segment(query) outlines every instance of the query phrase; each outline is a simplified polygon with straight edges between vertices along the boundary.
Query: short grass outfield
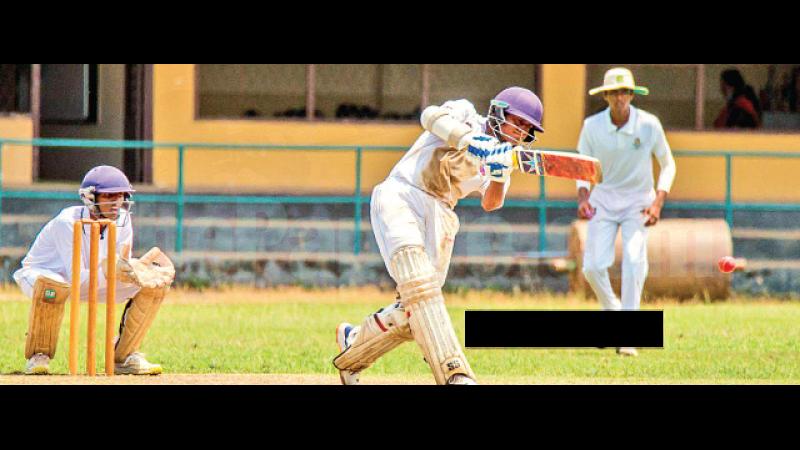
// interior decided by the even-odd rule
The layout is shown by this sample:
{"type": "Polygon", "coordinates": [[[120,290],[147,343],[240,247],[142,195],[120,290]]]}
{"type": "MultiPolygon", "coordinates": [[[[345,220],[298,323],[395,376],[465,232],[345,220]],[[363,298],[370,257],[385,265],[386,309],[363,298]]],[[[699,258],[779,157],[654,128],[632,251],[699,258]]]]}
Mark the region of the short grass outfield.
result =
{"type": "MultiPolygon", "coordinates": [[[[466,356],[481,380],[488,383],[517,384],[800,384],[800,302],[765,298],[749,298],[716,302],[663,300],[645,303],[642,308],[664,310],[664,349],[642,349],[638,358],[619,357],[612,349],[466,349],[466,356]]],[[[240,374],[296,375],[298,380],[337,381],[337,374],[330,361],[338,353],[333,332],[340,321],[359,323],[365,316],[392,301],[393,294],[372,288],[353,288],[314,290],[298,288],[268,289],[229,288],[198,291],[176,289],[170,292],[142,346],[149,360],[163,364],[165,374],[240,374]]],[[[597,309],[596,302],[563,295],[511,294],[487,291],[447,294],[448,309],[463,344],[465,309],[597,309]]],[[[24,367],[24,347],[30,302],[13,286],[0,287],[0,380],[15,379],[24,367]]],[[[362,379],[432,383],[432,377],[415,343],[406,343],[387,355],[364,373],[362,379]]],[[[57,354],[50,367],[54,374],[67,374],[68,312],[62,325],[57,354]]],[[[98,310],[97,367],[102,370],[102,341],[104,305],[98,310]]],[[[85,358],[86,304],[82,305],[81,364],[85,358]]]]}

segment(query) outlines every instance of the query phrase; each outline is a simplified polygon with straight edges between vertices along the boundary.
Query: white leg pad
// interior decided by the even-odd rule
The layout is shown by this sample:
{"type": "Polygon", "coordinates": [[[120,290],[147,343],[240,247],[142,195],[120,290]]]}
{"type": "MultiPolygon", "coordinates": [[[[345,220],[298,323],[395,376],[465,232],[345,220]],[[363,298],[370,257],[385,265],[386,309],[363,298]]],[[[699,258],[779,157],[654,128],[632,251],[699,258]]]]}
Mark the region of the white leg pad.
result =
{"type": "Polygon", "coordinates": [[[477,380],[466,359],[454,330],[445,306],[438,276],[423,248],[418,246],[401,247],[392,257],[391,262],[398,286],[401,301],[407,312],[411,331],[433,372],[437,384],[446,384],[454,374],[461,374],[475,380],[477,380]]]}
{"type": "Polygon", "coordinates": [[[70,284],[57,281],[40,275],[34,284],[28,329],[26,337],[25,357],[28,359],[37,353],[47,354],[52,360],[55,354],[59,332],[63,317],[65,303],[70,295],[70,284]]]}
{"type": "MultiPolygon", "coordinates": [[[[358,327],[356,337],[352,344],[334,359],[333,364],[338,370],[349,370],[353,372],[359,372],[371,366],[378,358],[387,353],[402,343],[413,340],[405,311],[400,304],[396,303],[380,310],[366,318],[360,327],[358,327]]],[[[355,329],[350,333],[356,333],[355,329]]]]}
{"type": "Polygon", "coordinates": [[[167,291],[169,290],[169,286],[165,286],[158,288],[142,288],[132,300],[130,305],[126,310],[122,318],[121,331],[115,350],[115,363],[123,363],[129,355],[138,350],[158,311],[167,291]]]}

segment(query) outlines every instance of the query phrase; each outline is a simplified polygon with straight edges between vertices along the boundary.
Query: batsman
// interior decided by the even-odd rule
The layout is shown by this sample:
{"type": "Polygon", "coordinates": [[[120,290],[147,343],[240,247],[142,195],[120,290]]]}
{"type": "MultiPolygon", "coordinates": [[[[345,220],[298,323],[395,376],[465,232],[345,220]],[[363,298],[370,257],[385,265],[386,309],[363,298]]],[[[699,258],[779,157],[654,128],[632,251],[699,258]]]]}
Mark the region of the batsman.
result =
{"type": "MultiPolygon", "coordinates": [[[[32,299],[25,348],[25,374],[49,374],[49,364],[56,352],[58,338],[66,303],[70,295],[72,283],[80,283],[80,300],[85,301],[88,297],[90,269],[89,264],[89,238],[82,238],[80,279],[72,280],[73,224],[80,219],[109,219],[115,221],[118,226],[116,303],[126,302],[115,344],[115,374],[152,375],[161,374],[161,365],[149,363],[138,350],[174,278],[175,272],[173,264],[158,248],[153,248],[141,258],[131,258],[133,232],[130,218],[133,189],[124,173],[112,166],[98,166],[88,171],[79,189],[79,195],[84,205],[67,207],[41,229],[20,267],[12,276],[25,295],[32,299]]],[[[107,264],[107,246],[99,245],[98,297],[105,300],[108,283],[105,272],[107,264]]],[[[108,228],[104,225],[101,229],[101,239],[107,239],[108,228]]]]}
{"type": "Polygon", "coordinates": [[[527,88],[512,87],[502,91],[492,100],[486,117],[480,116],[469,101],[462,99],[426,108],[420,117],[424,131],[393,169],[386,180],[374,187],[371,199],[371,223],[381,255],[390,275],[397,284],[397,301],[367,317],[359,327],[343,322],[337,327],[336,338],[340,353],[333,362],[344,385],[358,384],[361,372],[372,365],[381,356],[407,341],[416,340],[438,384],[476,384],[476,376],[466,359],[446,309],[442,290],[447,274],[459,221],[453,209],[459,200],[476,191],[480,193],[482,207],[487,212],[501,208],[510,185],[513,149],[518,145],[535,141],[535,132],[544,132],[541,124],[543,109],[540,99],[527,88]]]}

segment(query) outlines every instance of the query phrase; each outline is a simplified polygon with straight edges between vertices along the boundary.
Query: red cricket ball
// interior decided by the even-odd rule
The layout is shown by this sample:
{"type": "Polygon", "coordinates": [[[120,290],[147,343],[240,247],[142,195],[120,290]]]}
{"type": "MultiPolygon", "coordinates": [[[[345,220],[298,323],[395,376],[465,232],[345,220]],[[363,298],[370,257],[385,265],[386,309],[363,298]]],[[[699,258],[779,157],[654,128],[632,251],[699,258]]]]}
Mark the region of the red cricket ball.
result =
{"type": "Polygon", "coordinates": [[[718,266],[720,271],[724,273],[729,273],[734,271],[736,267],[736,262],[734,258],[730,256],[725,256],[720,258],[718,262],[718,266]]]}

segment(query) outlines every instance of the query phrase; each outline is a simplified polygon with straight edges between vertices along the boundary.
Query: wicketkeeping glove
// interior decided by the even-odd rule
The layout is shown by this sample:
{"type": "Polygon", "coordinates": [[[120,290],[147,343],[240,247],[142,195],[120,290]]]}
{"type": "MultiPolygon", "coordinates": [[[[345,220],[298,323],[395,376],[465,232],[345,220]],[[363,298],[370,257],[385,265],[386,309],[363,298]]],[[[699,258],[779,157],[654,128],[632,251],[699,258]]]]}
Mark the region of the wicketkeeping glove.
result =
{"type": "Polygon", "coordinates": [[[135,284],[145,288],[162,288],[171,284],[175,276],[175,271],[174,266],[167,256],[156,247],[154,247],[140,258],[129,258],[120,257],[117,262],[118,274],[118,278],[121,282],[135,284]]]}

